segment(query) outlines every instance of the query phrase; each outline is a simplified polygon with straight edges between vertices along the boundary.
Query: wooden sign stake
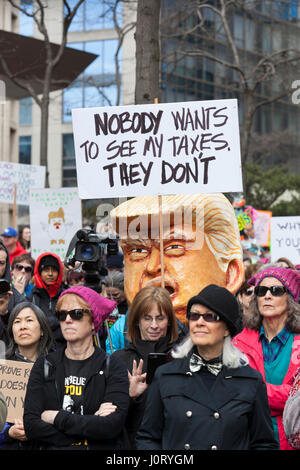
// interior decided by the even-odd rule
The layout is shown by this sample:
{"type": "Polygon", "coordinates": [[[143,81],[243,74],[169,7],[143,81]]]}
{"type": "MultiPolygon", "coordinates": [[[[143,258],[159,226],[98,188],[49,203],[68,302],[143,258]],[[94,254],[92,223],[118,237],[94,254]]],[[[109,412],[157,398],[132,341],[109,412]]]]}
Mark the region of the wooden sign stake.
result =
{"type": "MultiPolygon", "coordinates": [[[[162,209],[162,196],[160,195],[158,196],[159,212],[159,229],[160,247],[160,251],[161,271],[161,287],[163,288],[165,287],[164,270],[164,261],[163,242],[163,228],[162,209]]],[[[158,99],[156,98],[155,97],[154,102],[156,104],[158,103],[158,99]]]]}

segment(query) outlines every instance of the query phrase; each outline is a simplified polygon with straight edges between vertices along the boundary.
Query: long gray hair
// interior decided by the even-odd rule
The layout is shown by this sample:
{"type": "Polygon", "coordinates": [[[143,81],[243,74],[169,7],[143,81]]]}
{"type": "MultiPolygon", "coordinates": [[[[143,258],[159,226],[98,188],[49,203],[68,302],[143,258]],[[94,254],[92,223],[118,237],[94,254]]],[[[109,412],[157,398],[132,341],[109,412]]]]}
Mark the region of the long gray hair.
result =
{"type": "MultiPolygon", "coordinates": [[[[300,305],[296,303],[293,299],[291,295],[287,295],[287,314],[286,327],[293,333],[300,333],[300,305]]],[[[243,319],[243,324],[245,328],[252,330],[259,330],[262,324],[263,318],[259,311],[257,297],[254,295],[250,303],[247,315],[243,319]]]]}
{"type": "MultiPolygon", "coordinates": [[[[247,365],[249,361],[245,354],[233,345],[231,336],[227,336],[224,340],[223,346],[222,357],[222,361],[225,366],[229,368],[236,368],[247,365]]],[[[194,345],[189,335],[177,346],[175,346],[171,353],[173,358],[182,358],[188,356],[194,345]]]]}

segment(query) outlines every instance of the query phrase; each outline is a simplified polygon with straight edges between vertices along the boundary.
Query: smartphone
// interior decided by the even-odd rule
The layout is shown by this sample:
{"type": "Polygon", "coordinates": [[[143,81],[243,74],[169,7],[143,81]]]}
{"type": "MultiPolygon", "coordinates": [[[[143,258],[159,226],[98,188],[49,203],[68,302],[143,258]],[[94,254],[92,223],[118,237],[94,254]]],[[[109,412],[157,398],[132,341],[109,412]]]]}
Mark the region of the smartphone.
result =
{"type": "Polygon", "coordinates": [[[10,283],[4,279],[0,279],[0,296],[3,296],[7,294],[10,290],[10,283]]]}
{"type": "Polygon", "coordinates": [[[167,354],[165,353],[149,353],[148,355],[147,366],[147,370],[146,383],[150,385],[152,381],[154,376],[155,370],[160,366],[167,362],[166,361],[167,354]]]}

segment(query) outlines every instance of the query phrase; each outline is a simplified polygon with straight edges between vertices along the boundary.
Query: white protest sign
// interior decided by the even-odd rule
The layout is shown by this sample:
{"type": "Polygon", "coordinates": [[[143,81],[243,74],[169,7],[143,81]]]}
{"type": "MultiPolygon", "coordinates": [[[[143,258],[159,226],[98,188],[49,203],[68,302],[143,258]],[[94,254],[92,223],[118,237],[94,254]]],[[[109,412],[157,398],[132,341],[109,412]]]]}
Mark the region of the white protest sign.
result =
{"type": "Polygon", "coordinates": [[[33,188],[44,188],[45,184],[45,167],[36,165],[20,164],[0,161],[0,202],[14,204],[14,190],[16,185],[16,204],[23,205],[29,205],[29,190],[33,188]]]}
{"type": "Polygon", "coordinates": [[[79,198],[77,188],[67,188],[53,189],[30,190],[30,217],[31,237],[32,255],[35,259],[42,253],[50,251],[57,254],[64,261],[70,242],[77,231],[82,228],[81,201],[79,198]]]}
{"type": "Polygon", "coordinates": [[[223,192],[242,192],[242,183],[238,115],[238,104],[236,99],[223,100],[112,107],[73,109],[72,114],[79,196],[83,199],[135,196],[223,192]]]}
{"type": "Polygon", "coordinates": [[[293,216],[289,217],[272,217],[271,222],[271,258],[274,263],[279,257],[287,257],[293,264],[300,264],[300,216],[293,216]]]}

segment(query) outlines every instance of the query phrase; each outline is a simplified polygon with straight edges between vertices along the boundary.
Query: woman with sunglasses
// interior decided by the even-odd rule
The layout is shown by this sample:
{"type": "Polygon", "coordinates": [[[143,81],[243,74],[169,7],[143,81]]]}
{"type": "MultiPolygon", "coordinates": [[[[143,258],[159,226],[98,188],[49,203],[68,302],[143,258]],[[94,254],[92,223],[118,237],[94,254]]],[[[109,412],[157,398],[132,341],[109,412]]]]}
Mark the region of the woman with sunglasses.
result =
{"type": "Polygon", "coordinates": [[[273,426],[276,438],[281,450],[291,450],[285,436],[282,421],[282,416],[285,404],[288,397],[293,378],[300,366],[300,307],[299,303],[300,287],[300,275],[297,271],[280,267],[269,267],[259,272],[247,282],[254,287],[254,297],[250,305],[248,314],[243,331],[234,338],[233,344],[247,355],[250,365],[261,373],[267,386],[269,404],[271,409],[273,426]]]}
{"type": "MultiPolygon", "coordinates": [[[[8,344],[6,352],[6,360],[34,363],[40,356],[45,356],[51,349],[53,345],[53,341],[51,329],[46,316],[39,307],[27,301],[25,301],[16,305],[10,314],[7,328],[8,344]]],[[[6,424],[0,435],[1,448],[7,450],[14,450],[31,449],[34,444],[26,436],[22,419],[18,419],[13,423],[6,423],[6,424]]]]}
{"type": "Polygon", "coordinates": [[[188,321],[190,335],[172,352],[173,360],[159,368],[149,389],[144,417],[136,439],[138,450],[243,450],[276,449],[277,445],[274,439],[270,411],[267,399],[266,388],[260,373],[249,367],[246,356],[232,345],[232,338],[236,333],[241,318],[237,300],[227,289],[211,284],[204,288],[200,293],[189,300],[186,313],[188,321]]]}
{"type": "Polygon", "coordinates": [[[35,264],[35,260],[28,254],[24,254],[14,258],[11,265],[11,274],[13,286],[17,289],[19,293],[27,297],[31,292],[34,286],[31,282],[30,282],[33,276],[35,264]]]}
{"type": "Polygon", "coordinates": [[[120,449],[125,445],[123,439],[123,429],[129,402],[127,369],[119,359],[111,356],[108,364],[106,353],[95,344],[95,336],[103,322],[115,308],[116,303],[103,297],[93,290],[84,286],[73,286],[62,293],[57,303],[56,313],[66,345],[47,355],[46,359],[37,360],[32,369],[29,380],[24,405],[24,423],[26,435],[43,449],[74,450],[120,449]]]}

